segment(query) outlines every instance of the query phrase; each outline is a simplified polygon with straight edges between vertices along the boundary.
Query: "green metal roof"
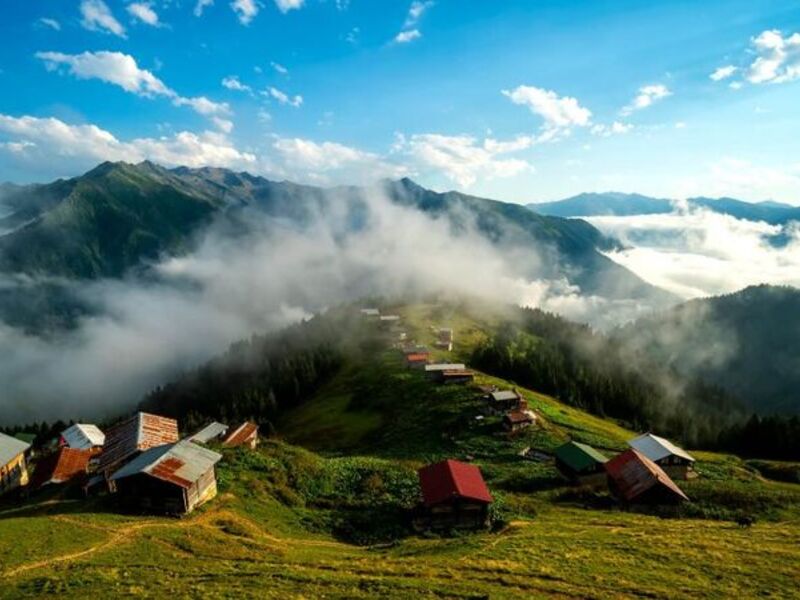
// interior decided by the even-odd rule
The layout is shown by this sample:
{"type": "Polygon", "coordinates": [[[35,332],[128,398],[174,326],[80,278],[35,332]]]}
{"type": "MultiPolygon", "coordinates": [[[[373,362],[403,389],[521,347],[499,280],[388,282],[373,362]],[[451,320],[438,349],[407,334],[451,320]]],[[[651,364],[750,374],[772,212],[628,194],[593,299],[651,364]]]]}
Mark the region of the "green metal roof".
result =
{"type": "Polygon", "coordinates": [[[576,472],[580,472],[597,464],[607,462],[608,458],[595,449],[588,445],[577,442],[568,442],[557,449],[555,454],[558,459],[576,472]]]}

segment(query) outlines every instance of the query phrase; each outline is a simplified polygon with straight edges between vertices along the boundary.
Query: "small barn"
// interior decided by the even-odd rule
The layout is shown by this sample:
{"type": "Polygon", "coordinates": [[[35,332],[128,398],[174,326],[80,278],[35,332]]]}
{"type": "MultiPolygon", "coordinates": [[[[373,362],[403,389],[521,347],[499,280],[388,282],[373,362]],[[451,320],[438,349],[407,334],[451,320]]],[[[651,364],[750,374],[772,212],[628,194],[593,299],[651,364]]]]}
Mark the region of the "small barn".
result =
{"type": "Polygon", "coordinates": [[[490,412],[497,414],[504,414],[510,411],[515,410],[520,408],[520,404],[522,399],[516,390],[496,390],[489,393],[485,396],[490,412]]]}
{"type": "Polygon", "coordinates": [[[105,442],[105,436],[101,430],[95,425],[91,424],[75,424],[61,432],[59,441],[60,445],[77,450],[90,450],[96,448],[101,448],[105,442]]]}
{"type": "Polygon", "coordinates": [[[454,338],[453,329],[451,328],[439,328],[436,332],[437,339],[434,345],[438,348],[443,349],[448,351],[452,351],[454,338]]]}
{"type": "Polygon", "coordinates": [[[694,466],[695,459],[687,452],[666,439],[648,433],[628,441],[629,446],[642,454],[657,464],[673,479],[686,480],[697,476],[694,466]]]}
{"type": "Polygon", "coordinates": [[[471,383],[474,379],[474,372],[466,369],[455,369],[453,370],[446,370],[438,372],[437,380],[443,384],[457,384],[455,385],[471,383]]]}
{"type": "Polygon", "coordinates": [[[177,442],[179,438],[177,420],[147,413],[139,412],[128,419],[117,424],[107,431],[103,448],[98,461],[98,471],[104,478],[108,479],[114,471],[146,450],[172,443],[177,442]]]}
{"type": "Polygon", "coordinates": [[[0,495],[18,487],[27,485],[29,480],[26,459],[26,454],[32,446],[28,443],[2,433],[0,433],[0,495]]]}
{"type": "Polygon", "coordinates": [[[39,460],[31,478],[31,487],[37,489],[47,485],[55,485],[73,482],[82,482],[86,478],[89,468],[90,461],[95,452],[91,449],[76,449],[68,447],[63,447],[55,452],[39,460]]]}
{"type": "Polygon", "coordinates": [[[112,475],[120,504],[126,509],[168,514],[185,514],[214,497],[217,492],[215,465],[222,459],[221,455],[187,440],[152,448],[142,453],[112,475]]]}
{"type": "Polygon", "coordinates": [[[461,363],[432,363],[424,366],[425,373],[432,379],[440,379],[442,371],[462,371],[466,369],[465,365],[461,363]]]}
{"type": "Polygon", "coordinates": [[[586,485],[605,482],[606,478],[605,464],[609,459],[600,452],[587,444],[571,441],[555,449],[555,464],[557,468],[565,477],[574,482],[586,485]]]}
{"type": "Polygon", "coordinates": [[[362,315],[369,318],[377,318],[380,316],[380,312],[378,308],[363,308],[359,310],[362,315]]]}
{"type": "Polygon", "coordinates": [[[635,504],[676,504],[689,500],[685,494],[659,466],[635,449],[629,449],[605,463],[609,486],[612,492],[626,503],[635,504]]]}
{"type": "Polygon", "coordinates": [[[224,436],[225,436],[229,428],[227,425],[217,422],[212,422],[187,439],[197,443],[206,444],[219,440],[224,436]]]}
{"type": "Polygon", "coordinates": [[[477,466],[453,460],[447,460],[421,468],[418,472],[423,501],[417,526],[435,529],[479,529],[487,526],[489,515],[488,511],[493,499],[477,466]]]}
{"type": "Polygon", "coordinates": [[[430,354],[427,352],[419,352],[415,353],[410,353],[405,355],[405,360],[408,368],[419,369],[423,369],[425,365],[427,365],[430,359],[430,354]]]}
{"type": "Polygon", "coordinates": [[[256,449],[258,442],[258,427],[255,423],[249,422],[245,422],[228,434],[222,442],[223,446],[230,447],[234,447],[245,446],[251,449],[256,449]]]}
{"type": "Polygon", "coordinates": [[[521,410],[517,409],[509,412],[503,416],[503,425],[506,430],[513,433],[523,430],[535,424],[536,420],[535,414],[531,411],[527,410],[521,410]]]}

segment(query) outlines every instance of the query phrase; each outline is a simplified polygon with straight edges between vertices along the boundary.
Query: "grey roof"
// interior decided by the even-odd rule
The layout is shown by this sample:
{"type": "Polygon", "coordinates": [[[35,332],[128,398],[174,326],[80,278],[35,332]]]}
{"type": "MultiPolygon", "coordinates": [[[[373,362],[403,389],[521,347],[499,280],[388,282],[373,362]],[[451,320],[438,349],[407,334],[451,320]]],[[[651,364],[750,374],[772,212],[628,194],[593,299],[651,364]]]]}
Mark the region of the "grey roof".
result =
{"type": "Polygon", "coordinates": [[[194,442],[206,443],[222,436],[228,431],[228,426],[222,423],[216,422],[212,422],[187,439],[194,442]]]}
{"type": "Polygon", "coordinates": [[[146,474],[187,489],[220,460],[222,455],[200,446],[188,440],[184,440],[173,444],[168,444],[147,450],[112,475],[111,480],[117,480],[140,474],[146,474]]]}
{"type": "Polygon", "coordinates": [[[464,364],[456,363],[437,363],[435,364],[431,364],[425,365],[425,371],[431,372],[440,371],[461,370],[465,370],[466,368],[464,364]]]}
{"type": "Polygon", "coordinates": [[[674,455],[691,462],[696,460],[684,450],[665,439],[648,433],[633,439],[628,442],[629,446],[638,451],[652,461],[658,461],[668,456],[674,455]]]}
{"type": "Polygon", "coordinates": [[[96,426],[92,424],[74,424],[62,432],[61,435],[68,447],[75,449],[90,449],[97,446],[103,446],[105,442],[105,436],[101,430],[96,426]]]}
{"type": "Polygon", "coordinates": [[[491,392],[490,396],[493,401],[516,400],[520,398],[519,394],[515,391],[511,390],[498,390],[500,391],[491,392]]]}
{"type": "Polygon", "coordinates": [[[30,444],[8,435],[0,433],[0,466],[4,466],[11,462],[16,457],[30,448],[30,444]]]}

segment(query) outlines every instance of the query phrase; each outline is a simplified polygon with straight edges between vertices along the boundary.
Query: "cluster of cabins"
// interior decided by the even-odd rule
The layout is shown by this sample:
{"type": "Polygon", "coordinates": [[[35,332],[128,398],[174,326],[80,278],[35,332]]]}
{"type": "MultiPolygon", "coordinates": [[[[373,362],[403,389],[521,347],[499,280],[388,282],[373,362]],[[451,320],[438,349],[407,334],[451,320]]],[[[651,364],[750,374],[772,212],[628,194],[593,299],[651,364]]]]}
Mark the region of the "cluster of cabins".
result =
{"type": "Polygon", "coordinates": [[[180,439],[177,421],[166,417],[140,412],[104,431],[91,424],[74,424],[61,433],[56,443],[46,445],[33,460],[31,443],[0,433],[0,494],[19,488],[30,492],[54,485],[74,484],[88,494],[104,491],[114,494],[120,505],[128,509],[169,514],[185,514],[214,497],[217,491],[215,467],[223,456],[205,446],[215,441],[225,447],[255,447],[258,441],[258,426],[248,421],[232,429],[221,423],[212,423],[190,437],[180,439]]]}

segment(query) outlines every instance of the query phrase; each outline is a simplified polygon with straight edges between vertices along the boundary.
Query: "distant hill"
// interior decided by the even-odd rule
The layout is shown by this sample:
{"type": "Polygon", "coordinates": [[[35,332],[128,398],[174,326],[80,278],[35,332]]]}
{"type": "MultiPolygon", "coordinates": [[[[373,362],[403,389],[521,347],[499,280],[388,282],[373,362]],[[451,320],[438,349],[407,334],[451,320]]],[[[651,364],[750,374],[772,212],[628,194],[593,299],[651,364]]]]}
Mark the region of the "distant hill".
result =
{"type": "Polygon", "coordinates": [[[724,388],[745,403],[749,409],[761,414],[784,413],[800,414],[800,289],[762,285],[747,288],[734,294],[690,301],[666,311],[640,320],[620,330],[615,337],[627,348],[632,361],[638,356],[645,356],[669,367],[684,376],[695,376],[724,388]]]}
{"type": "Polygon", "coordinates": [[[11,189],[2,203],[14,211],[0,221],[0,250],[0,270],[7,273],[40,274],[73,278],[119,277],[146,261],[165,255],[188,252],[196,236],[215,218],[225,217],[237,226],[246,226],[246,219],[236,219],[247,208],[303,227],[316,218],[343,218],[343,235],[363,227],[368,193],[375,191],[386,193],[393,202],[449,220],[455,232],[466,227],[468,222],[476,222],[479,232],[501,249],[537,252],[546,258],[536,276],[565,278],[588,293],[614,297],[671,300],[670,295],[653,287],[601,254],[617,245],[587,222],[537,215],[520,206],[452,192],[441,194],[418,186],[408,179],[384,182],[379,190],[348,187],[324,188],[272,181],[244,173],[212,168],[168,170],[147,161],[140,164],[104,163],[82,176],[45,185],[25,186],[11,189]]]}
{"type": "MultiPolygon", "coordinates": [[[[674,201],[668,199],[647,197],[642,195],[609,192],[607,193],[586,193],[562,200],[551,202],[527,204],[528,208],[540,214],[564,217],[625,216],[670,213],[674,207],[674,201]]],[[[800,220],[800,208],[786,204],[770,201],[754,203],[728,198],[717,198],[697,197],[688,199],[689,206],[702,207],[718,213],[732,216],[739,219],[761,221],[776,225],[780,225],[796,220],[800,220]]]]}

